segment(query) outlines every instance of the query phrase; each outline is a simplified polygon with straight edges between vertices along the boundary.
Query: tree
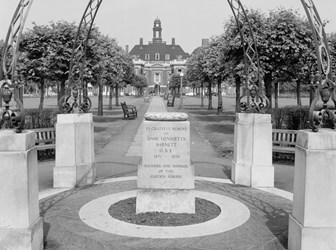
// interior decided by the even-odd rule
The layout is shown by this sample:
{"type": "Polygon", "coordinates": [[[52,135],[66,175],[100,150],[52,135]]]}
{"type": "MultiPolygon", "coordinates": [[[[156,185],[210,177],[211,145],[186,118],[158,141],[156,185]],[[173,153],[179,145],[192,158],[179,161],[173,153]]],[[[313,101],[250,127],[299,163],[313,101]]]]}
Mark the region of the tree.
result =
{"type": "Polygon", "coordinates": [[[50,69],[50,63],[52,60],[52,47],[51,45],[53,42],[52,30],[48,26],[44,25],[38,26],[35,25],[32,29],[25,33],[22,40],[20,45],[20,49],[24,55],[21,59],[22,63],[18,65],[19,71],[25,76],[26,80],[36,82],[40,91],[40,100],[39,109],[43,109],[44,96],[45,90],[45,85],[48,80],[52,80],[52,73],[50,69]]]}
{"type": "MultiPolygon", "coordinates": [[[[308,22],[300,17],[299,13],[290,9],[279,8],[270,12],[267,22],[270,25],[267,33],[266,43],[263,43],[260,51],[262,63],[267,72],[265,75],[265,86],[271,86],[271,83],[274,78],[278,79],[276,87],[279,81],[284,82],[290,82],[296,79],[297,89],[297,95],[298,105],[301,105],[300,93],[301,91],[301,83],[305,82],[309,83],[310,70],[313,68],[316,61],[313,45],[312,34],[308,22]]],[[[271,101],[271,94],[267,90],[267,96],[271,101]]],[[[277,93],[277,88],[274,92],[277,93]]]]}
{"type": "Polygon", "coordinates": [[[141,75],[134,75],[132,82],[132,84],[131,85],[137,88],[137,93],[138,91],[139,95],[143,95],[143,89],[148,86],[147,80],[145,76],[141,75]]]}

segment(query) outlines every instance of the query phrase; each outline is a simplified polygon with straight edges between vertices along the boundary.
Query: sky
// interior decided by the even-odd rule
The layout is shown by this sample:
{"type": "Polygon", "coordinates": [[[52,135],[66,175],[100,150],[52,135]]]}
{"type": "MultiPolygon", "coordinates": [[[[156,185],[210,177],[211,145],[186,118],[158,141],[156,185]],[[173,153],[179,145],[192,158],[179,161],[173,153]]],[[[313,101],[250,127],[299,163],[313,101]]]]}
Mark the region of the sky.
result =
{"type": "MultiPolygon", "coordinates": [[[[161,20],[162,32],[162,39],[170,45],[172,38],[175,38],[177,44],[181,45],[185,52],[190,53],[201,44],[202,38],[209,38],[221,34],[225,23],[232,15],[232,13],[227,0],[103,0],[95,20],[96,25],[102,33],[116,39],[119,45],[124,48],[128,44],[130,49],[139,42],[142,37],[145,44],[152,40],[153,34],[152,30],[154,21],[157,17],[161,20]]],[[[39,25],[49,24],[52,21],[57,21],[61,20],[78,23],[82,16],[89,0],[34,0],[25,24],[25,28],[31,28],[33,22],[39,25]]],[[[290,8],[297,10],[302,16],[306,16],[300,0],[241,0],[242,4],[248,8],[258,9],[265,13],[278,7],[290,8]]],[[[330,21],[325,28],[325,32],[336,32],[336,0],[315,0],[314,2],[322,20],[330,21]]],[[[0,39],[5,39],[11,19],[20,0],[0,0],[0,39]]]]}

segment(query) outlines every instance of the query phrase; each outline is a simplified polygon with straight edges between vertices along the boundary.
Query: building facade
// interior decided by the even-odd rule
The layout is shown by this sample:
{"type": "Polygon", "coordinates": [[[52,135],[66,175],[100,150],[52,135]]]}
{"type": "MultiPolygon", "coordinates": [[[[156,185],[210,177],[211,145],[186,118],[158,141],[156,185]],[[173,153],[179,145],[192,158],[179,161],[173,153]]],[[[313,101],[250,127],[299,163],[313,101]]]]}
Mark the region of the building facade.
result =
{"type": "Polygon", "coordinates": [[[169,89],[169,81],[171,75],[180,71],[184,72],[186,67],[186,62],[190,55],[183,50],[180,45],[175,43],[175,38],[172,38],[171,44],[168,44],[164,41],[162,41],[162,28],[160,19],[156,18],[154,21],[152,42],[151,40],[148,44],[143,44],[143,38],[140,38],[139,44],[134,46],[129,53],[132,56],[136,74],[145,76],[147,80],[149,93],[167,93],[169,89]]]}

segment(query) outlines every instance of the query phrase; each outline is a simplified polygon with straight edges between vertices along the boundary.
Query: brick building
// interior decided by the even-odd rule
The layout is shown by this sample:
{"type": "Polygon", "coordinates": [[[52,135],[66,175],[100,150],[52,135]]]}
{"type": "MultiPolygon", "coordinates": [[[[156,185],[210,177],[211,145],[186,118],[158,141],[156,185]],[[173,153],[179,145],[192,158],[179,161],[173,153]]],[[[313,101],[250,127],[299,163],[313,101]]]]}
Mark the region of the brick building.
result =
{"type": "Polygon", "coordinates": [[[154,21],[152,42],[150,40],[148,44],[143,44],[143,38],[140,38],[139,44],[134,46],[129,53],[132,56],[136,74],[140,74],[145,75],[149,86],[148,91],[157,93],[168,93],[170,74],[176,73],[180,70],[184,71],[187,59],[190,55],[183,50],[180,45],[175,43],[175,38],[172,37],[171,44],[168,44],[164,41],[162,41],[162,30],[160,18],[156,18],[154,21]]]}

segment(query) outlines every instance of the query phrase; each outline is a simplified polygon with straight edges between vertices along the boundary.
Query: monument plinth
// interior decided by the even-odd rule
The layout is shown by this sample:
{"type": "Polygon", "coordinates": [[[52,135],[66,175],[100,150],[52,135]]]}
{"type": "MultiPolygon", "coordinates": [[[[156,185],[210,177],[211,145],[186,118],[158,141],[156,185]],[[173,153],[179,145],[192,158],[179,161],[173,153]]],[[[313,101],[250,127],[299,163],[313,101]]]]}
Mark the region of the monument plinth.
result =
{"type": "Polygon", "coordinates": [[[16,133],[12,130],[1,130],[0,133],[0,222],[0,249],[43,249],[43,222],[39,214],[38,180],[37,157],[35,146],[35,133],[30,131],[24,131],[21,133],[16,133]]]}
{"type": "Polygon", "coordinates": [[[143,144],[142,163],[138,169],[138,179],[137,184],[138,190],[136,208],[136,213],[149,212],[195,213],[195,197],[193,192],[194,186],[194,170],[190,160],[190,124],[187,120],[188,116],[184,113],[157,113],[153,112],[145,115],[143,134],[143,144]]]}
{"type": "Polygon", "coordinates": [[[94,152],[94,135],[92,113],[87,113],[85,114],[60,114],[57,116],[56,133],[56,153],[55,166],[53,174],[54,180],[54,188],[65,188],[92,184],[95,180],[96,174],[94,152]]]}

